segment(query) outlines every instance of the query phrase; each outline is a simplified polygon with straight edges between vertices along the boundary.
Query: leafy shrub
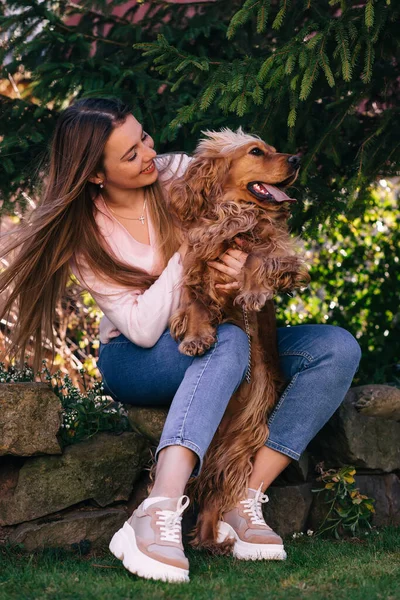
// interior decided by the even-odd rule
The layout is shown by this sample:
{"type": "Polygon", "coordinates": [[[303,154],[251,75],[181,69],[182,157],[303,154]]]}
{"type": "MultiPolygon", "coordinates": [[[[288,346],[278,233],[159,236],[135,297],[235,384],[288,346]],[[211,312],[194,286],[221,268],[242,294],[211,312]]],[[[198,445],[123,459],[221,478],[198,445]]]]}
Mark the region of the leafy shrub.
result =
{"type": "Polygon", "coordinates": [[[362,358],[359,371],[356,375],[355,383],[384,383],[399,384],[400,364],[400,219],[397,196],[399,192],[394,183],[383,180],[370,194],[365,212],[361,213],[355,208],[337,217],[336,226],[327,232],[322,222],[315,235],[305,243],[308,262],[311,266],[311,282],[308,290],[295,294],[290,298],[278,298],[278,324],[282,326],[312,323],[324,323],[340,326],[350,331],[359,342],[362,350],[362,358]]]}
{"type": "Polygon", "coordinates": [[[367,496],[360,493],[358,488],[355,487],[355,481],[354,476],[357,472],[353,466],[345,466],[337,470],[331,469],[324,471],[321,464],[320,469],[321,475],[316,479],[323,483],[324,487],[311,490],[314,492],[322,495],[324,499],[323,503],[327,505],[326,512],[322,521],[314,535],[332,534],[338,539],[349,532],[354,536],[362,531],[366,529],[371,529],[370,521],[375,510],[373,504],[375,500],[367,496]]]}

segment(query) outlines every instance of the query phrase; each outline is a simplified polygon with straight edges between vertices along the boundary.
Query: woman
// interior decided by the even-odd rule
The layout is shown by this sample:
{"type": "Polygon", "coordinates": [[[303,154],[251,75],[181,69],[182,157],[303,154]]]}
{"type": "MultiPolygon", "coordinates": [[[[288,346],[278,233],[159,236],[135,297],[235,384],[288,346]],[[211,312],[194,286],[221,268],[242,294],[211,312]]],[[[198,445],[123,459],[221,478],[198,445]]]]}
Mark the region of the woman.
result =
{"type": "MultiPolygon", "coordinates": [[[[22,246],[14,263],[0,276],[0,292],[14,284],[3,315],[15,301],[19,301],[19,327],[15,330],[12,351],[23,353],[31,335],[35,342],[35,369],[39,366],[42,334],[51,339],[55,305],[65,289],[70,269],[91,293],[104,313],[100,328],[99,366],[107,393],[120,402],[142,405],[170,406],[156,455],[157,466],[154,486],[150,494],[114,536],[109,547],[130,571],[144,577],[172,581],[188,581],[188,562],[181,542],[181,517],[190,500],[183,493],[189,477],[199,473],[205,453],[222,418],[230,398],[245,377],[249,351],[246,333],[230,323],[218,327],[217,341],[203,357],[181,355],[167,328],[168,319],[179,304],[179,285],[186,246],[172,220],[167,205],[168,181],[182,173],[190,159],[186,155],[157,158],[152,139],[126,106],[112,99],[89,99],[77,101],[60,115],[52,144],[47,189],[30,222],[20,229],[18,239],[8,250],[22,246]]],[[[289,383],[270,418],[270,436],[255,457],[247,495],[222,520],[235,537],[234,554],[239,558],[286,558],[281,538],[265,523],[261,510],[266,488],[292,460],[298,460],[303,450],[341,403],[358,366],[361,350],[352,335],[340,328],[321,324],[278,329],[278,343],[282,371],[289,383]]],[[[232,277],[229,287],[238,287],[238,276],[247,254],[230,248],[214,266],[232,277]]]]}

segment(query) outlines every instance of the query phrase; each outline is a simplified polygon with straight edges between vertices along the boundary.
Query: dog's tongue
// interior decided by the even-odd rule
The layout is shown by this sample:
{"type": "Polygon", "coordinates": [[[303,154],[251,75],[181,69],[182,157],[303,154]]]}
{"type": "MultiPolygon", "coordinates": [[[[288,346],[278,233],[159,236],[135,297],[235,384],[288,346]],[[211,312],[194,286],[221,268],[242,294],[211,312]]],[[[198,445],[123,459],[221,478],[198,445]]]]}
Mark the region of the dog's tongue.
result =
{"type": "Polygon", "coordinates": [[[292,198],[288,197],[286,193],[280,189],[274,186],[267,184],[263,183],[262,185],[274,198],[277,202],[296,202],[296,200],[292,198]]]}

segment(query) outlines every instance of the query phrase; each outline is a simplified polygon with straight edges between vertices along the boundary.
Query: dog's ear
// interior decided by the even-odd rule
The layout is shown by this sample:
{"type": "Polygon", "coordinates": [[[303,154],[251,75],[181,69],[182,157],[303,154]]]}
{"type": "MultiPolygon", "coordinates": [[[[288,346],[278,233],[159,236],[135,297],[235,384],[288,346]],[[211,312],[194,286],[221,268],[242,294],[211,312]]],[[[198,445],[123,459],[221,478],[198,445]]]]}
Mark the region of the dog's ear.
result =
{"type": "Polygon", "coordinates": [[[222,195],[223,187],[226,176],[229,170],[229,160],[224,157],[207,157],[197,156],[189,165],[183,176],[172,182],[169,189],[170,206],[178,218],[182,221],[192,221],[197,219],[203,214],[207,212],[207,208],[214,202],[216,198],[222,195]]]}

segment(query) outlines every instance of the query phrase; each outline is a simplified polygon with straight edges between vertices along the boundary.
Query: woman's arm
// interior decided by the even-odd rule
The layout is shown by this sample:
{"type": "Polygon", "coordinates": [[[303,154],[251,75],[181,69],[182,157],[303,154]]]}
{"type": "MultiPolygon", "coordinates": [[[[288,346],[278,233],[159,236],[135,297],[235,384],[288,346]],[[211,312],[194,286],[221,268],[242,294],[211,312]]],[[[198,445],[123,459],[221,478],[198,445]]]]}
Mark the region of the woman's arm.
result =
{"type": "Polygon", "coordinates": [[[83,285],[92,288],[91,294],[99,307],[113,325],[130,340],[141,347],[149,348],[154,346],[168,325],[168,321],[172,313],[176,311],[179,305],[182,270],[181,258],[185,251],[184,243],[172,257],[158,278],[144,293],[137,290],[129,290],[117,284],[113,284],[99,280],[94,273],[84,266],[80,265],[80,274],[75,263],[71,263],[72,272],[83,285]]]}
{"type": "Polygon", "coordinates": [[[163,154],[159,155],[154,159],[159,170],[159,180],[167,190],[172,181],[176,178],[183,176],[188,166],[193,159],[194,158],[184,153],[175,153],[171,154],[163,154]]]}

